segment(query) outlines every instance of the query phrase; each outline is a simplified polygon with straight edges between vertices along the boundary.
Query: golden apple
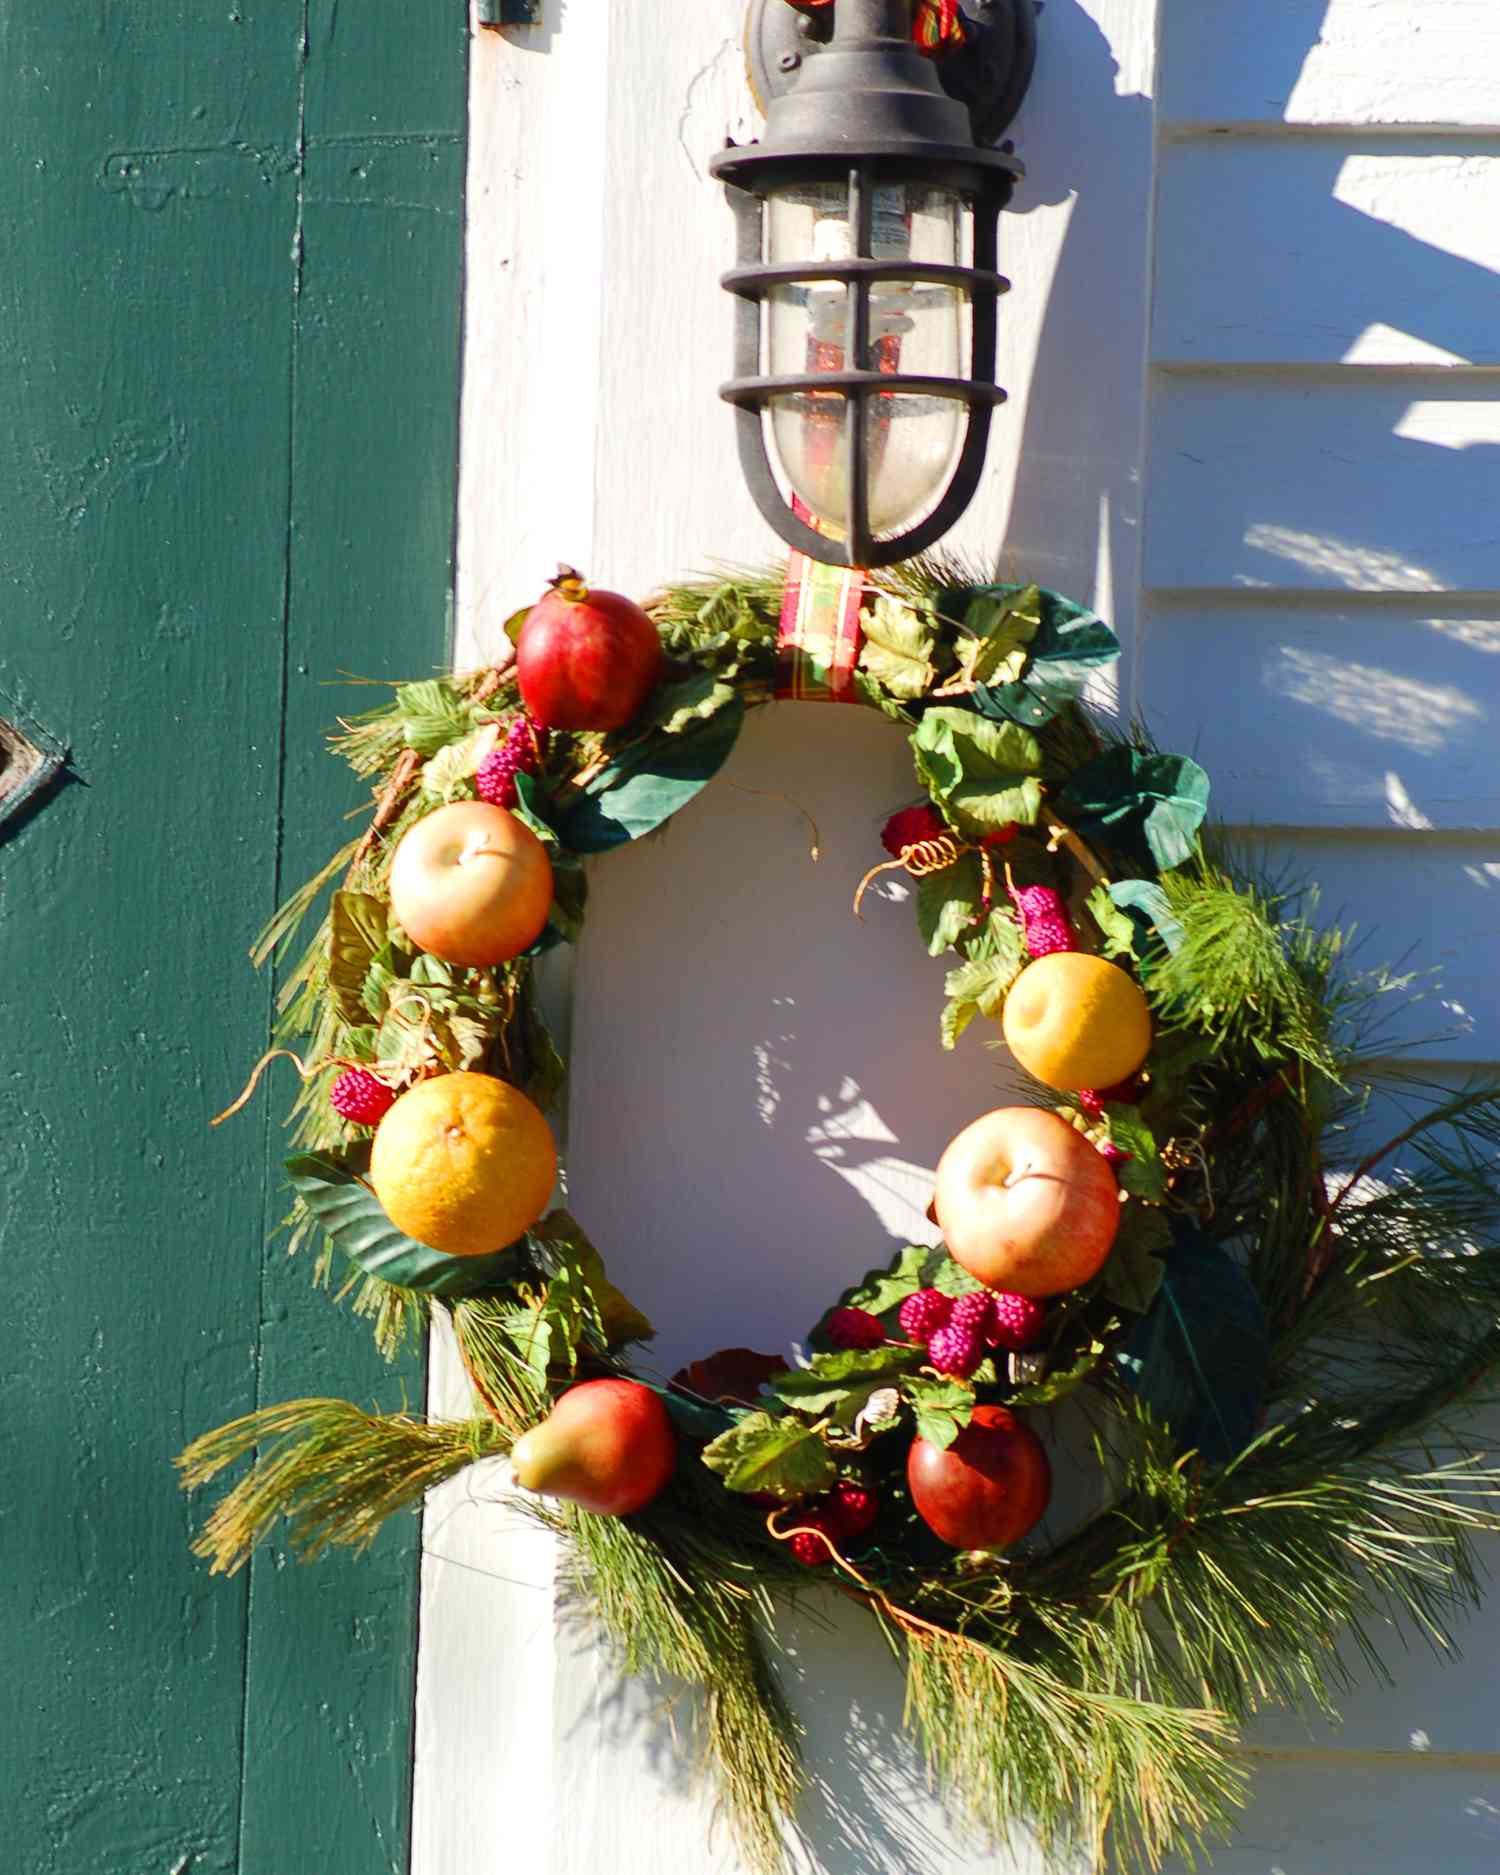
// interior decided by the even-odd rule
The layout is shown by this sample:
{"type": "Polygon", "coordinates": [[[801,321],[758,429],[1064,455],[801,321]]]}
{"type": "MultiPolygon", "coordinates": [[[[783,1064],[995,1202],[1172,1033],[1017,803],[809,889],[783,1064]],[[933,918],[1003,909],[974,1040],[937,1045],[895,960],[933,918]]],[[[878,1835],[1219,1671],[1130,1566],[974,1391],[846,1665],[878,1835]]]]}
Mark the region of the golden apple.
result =
{"type": "Polygon", "coordinates": [[[400,840],[391,866],[390,891],[394,917],[417,947],[449,963],[473,966],[493,965],[517,956],[532,946],[547,922],[553,895],[552,868],[544,845],[518,818],[504,808],[477,800],[442,806],[413,825],[400,840]]]}
{"type": "Polygon", "coordinates": [[[1121,1200],[1116,1178],[1107,1161],[1086,1138],[1053,1113],[1038,1108],[1010,1107],[990,1111],[966,1127],[949,1143],[937,1167],[934,1212],[951,1256],[986,1286],[1033,1298],[1053,1296],[1089,1280],[1105,1262],[1118,1230],[1121,1200]]]}
{"type": "Polygon", "coordinates": [[[1001,1024],[1007,1047],[1020,1066],[1049,1087],[1065,1091],[1110,1088],[1132,1076],[1144,1063],[1152,1042],[1152,1024],[1145,997],[1134,979],[1113,963],[1087,952],[1055,951],[1032,962],[1022,971],[1005,998],[1001,1024]]]}

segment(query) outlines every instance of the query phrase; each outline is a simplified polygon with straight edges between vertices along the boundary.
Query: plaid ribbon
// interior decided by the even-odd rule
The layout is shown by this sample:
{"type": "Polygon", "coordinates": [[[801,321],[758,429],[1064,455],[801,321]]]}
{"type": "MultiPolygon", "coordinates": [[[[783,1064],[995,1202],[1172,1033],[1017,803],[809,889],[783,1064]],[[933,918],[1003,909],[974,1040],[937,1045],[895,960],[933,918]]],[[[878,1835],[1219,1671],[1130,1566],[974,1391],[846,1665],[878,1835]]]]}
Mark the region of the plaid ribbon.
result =
{"type": "MultiPolygon", "coordinates": [[[[775,694],[778,699],[841,702],[857,701],[853,681],[862,639],[860,620],[865,583],[865,570],[827,565],[793,549],[789,559],[778,632],[775,694]]],[[[794,497],[793,512],[809,525],[818,526],[807,507],[794,497]]]]}
{"type": "MultiPolygon", "coordinates": [[[[957,0],[917,0],[913,24],[913,41],[924,53],[935,54],[962,46],[966,38],[957,0]]],[[[804,14],[815,15],[832,7],[836,0],[787,0],[796,10],[804,14]]]]}

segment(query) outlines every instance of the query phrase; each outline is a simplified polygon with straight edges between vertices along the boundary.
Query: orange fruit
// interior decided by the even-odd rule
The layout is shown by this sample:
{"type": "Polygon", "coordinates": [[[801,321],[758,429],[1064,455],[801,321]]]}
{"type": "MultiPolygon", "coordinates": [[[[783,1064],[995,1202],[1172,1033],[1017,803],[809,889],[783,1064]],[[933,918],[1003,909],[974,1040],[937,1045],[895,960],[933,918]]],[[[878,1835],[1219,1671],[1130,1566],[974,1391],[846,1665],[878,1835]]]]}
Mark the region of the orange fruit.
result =
{"type": "Polygon", "coordinates": [[[409,1236],[451,1256],[486,1255],[509,1245],[545,1212],[556,1177],[556,1149],[551,1129],[539,1109],[517,1089],[492,1076],[460,1071],[424,1080],[401,1095],[382,1119],[375,1135],[369,1171],[370,1182],[390,1221],[409,1236]]]}
{"type": "Polygon", "coordinates": [[[1032,962],[1021,972],[1006,997],[1002,1014],[1003,1037],[1016,1062],[1037,1079],[1056,1090],[1108,1088],[1134,1074],[1146,1059],[1152,1041],[1152,1024],[1145,998],[1137,983],[1119,966],[1087,952],[1055,951],[1032,962]]]}

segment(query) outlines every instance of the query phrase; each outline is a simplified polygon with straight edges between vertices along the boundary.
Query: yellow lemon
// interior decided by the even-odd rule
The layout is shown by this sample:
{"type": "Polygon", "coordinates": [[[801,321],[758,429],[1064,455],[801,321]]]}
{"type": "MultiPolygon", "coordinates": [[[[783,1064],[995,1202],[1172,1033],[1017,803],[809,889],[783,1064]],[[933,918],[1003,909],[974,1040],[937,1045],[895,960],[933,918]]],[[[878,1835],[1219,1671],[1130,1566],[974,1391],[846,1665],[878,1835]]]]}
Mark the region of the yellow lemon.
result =
{"type": "Polygon", "coordinates": [[[1152,1041],[1152,1024],[1144,995],[1134,980],[1118,966],[1090,953],[1057,951],[1031,962],[1022,972],[1007,994],[1002,1013],[1003,1036],[1015,1060],[1037,1079],[1056,1090],[1106,1089],[1134,1074],[1146,1059],[1152,1041]]]}
{"type": "Polygon", "coordinates": [[[377,1128],[370,1161],[369,1180],[390,1220],[411,1238],[452,1256],[487,1255],[511,1243],[545,1212],[556,1176],[556,1149],[551,1129],[539,1109],[522,1093],[495,1077],[460,1071],[420,1082],[395,1101],[377,1128]]]}

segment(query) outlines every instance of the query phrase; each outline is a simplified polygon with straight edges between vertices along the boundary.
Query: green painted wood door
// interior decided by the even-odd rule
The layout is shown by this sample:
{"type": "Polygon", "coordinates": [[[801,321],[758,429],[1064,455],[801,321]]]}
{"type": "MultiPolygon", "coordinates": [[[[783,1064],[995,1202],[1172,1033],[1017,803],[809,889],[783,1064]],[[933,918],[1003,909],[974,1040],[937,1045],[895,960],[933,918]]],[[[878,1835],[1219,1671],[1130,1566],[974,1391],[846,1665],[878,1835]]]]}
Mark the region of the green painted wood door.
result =
{"type": "Polygon", "coordinates": [[[416,1525],[389,1533],[372,1557],[296,1569],[274,1548],[236,1581],[212,1580],[188,1552],[191,1520],[168,1461],[188,1436],[266,1401],[320,1391],[388,1403],[421,1387],[417,1365],[385,1370],[358,1323],[264,1236],[282,1207],[277,1121],[291,1074],[219,1134],[206,1127],[264,1046],[273,985],[249,971],[246,946],[279,897],[328,850],[356,797],[318,750],[318,731],[363,698],[324,685],[340,669],[377,677],[422,673],[446,657],[456,450],[466,45],[464,9],[331,0],[101,0],[79,8],[0,1],[0,718],[35,722],[72,748],[68,777],[26,818],[0,819],[0,1241],[6,1348],[0,1359],[0,1589],[8,1682],[0,1712],[0,1862],[19,1875],[371,1875],[406,1869],[416,1583],[416,1525]]]}

